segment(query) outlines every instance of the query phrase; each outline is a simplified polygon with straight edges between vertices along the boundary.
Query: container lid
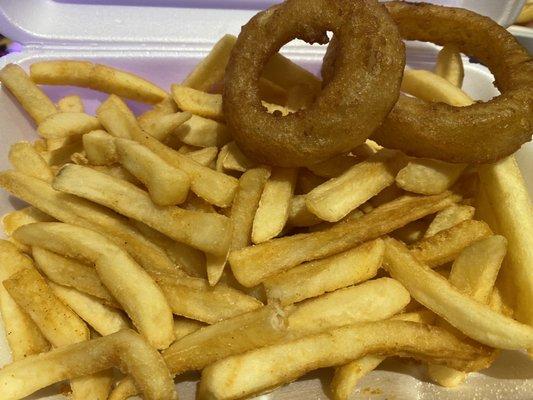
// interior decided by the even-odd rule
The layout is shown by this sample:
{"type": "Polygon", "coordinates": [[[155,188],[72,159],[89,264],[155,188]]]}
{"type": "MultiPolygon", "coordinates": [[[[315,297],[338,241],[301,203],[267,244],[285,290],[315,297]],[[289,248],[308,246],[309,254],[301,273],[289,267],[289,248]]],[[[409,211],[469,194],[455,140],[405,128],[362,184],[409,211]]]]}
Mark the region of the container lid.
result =
{"type": "MultiPolygon", "coordinates": [[[[153,0],[149,2],[141,0],[2,0],[0,4],[0,29],[3,34],[27,46],[68,47],[95,47],[108,49],[130,47],[156,49],[202,48],[211,46],[214,38],[218,38],[227,33],[238,34],[241,25],[250,19],[256,12],[280,1],[268,0],[153,0]]],[[[441,0],[431,2],[451,6],[464,7],[488,16],[504,26],[510,25],[515,19],[526,0],[441,0]]]]}

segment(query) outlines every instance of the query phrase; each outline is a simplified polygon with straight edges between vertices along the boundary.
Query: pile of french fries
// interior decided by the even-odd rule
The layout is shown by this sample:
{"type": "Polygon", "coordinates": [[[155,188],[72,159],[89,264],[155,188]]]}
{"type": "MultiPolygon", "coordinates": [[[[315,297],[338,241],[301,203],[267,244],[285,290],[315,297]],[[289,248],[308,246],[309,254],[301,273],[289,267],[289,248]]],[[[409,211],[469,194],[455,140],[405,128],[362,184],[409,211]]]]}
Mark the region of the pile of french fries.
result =
{"type": "MultiPolygon", "coordinates": [[[[0,80],[35,122],[40,139],[13,144],[8,155],[13,169],[0,173],[0,187],[29,205],[2,218],[6,240],[0,241],[0,311],[14,362],[0,369],[0,399],[17,400],[56,382],[68,380],[74,399],[120,400],[140,393],[147,400],[177,399],[173,377],[188,371],[202,371],[198,399],[241,399],[271,390],[318,368],[336,367],[330,390],[335,400],[348,400],[359,380],[390,356],[412,357],[427,364],[429,377],[442,386],[457,386],[465,380],[467,373],[489,367],[501,349],[533,349],[533,215],[528,195],[514,157],[479,167],[412,158],[369,141],[350,152],[307,168],[291,169],[258,164],[241,153],[224,121],[220,84],[235,37],[225,35],[182,84],[172,86],[170,94],[134,74],[82,61],[48,61],[32,64],[29,75],[15,64],[0,70],[0,80]],[[54,103],[36,84],[88,87],[111,94],[92,116],[86,113],[81,98],[73,94],[54,103]],[[154,104],[145,114],[135,116],[122,98],[154,104]],[[124,374],[117,381],[116,368],[124,374]]],[[[278,54],[269,63],[260,84],[265,107],[272,112],[291,113],[308,103],[309,90],[320,90],[319,79],[278,54]]],[[[409,70],[404,77],[403,91],[426,100],[465,106],[473,101],[462,91],[463,65],[457,49],[443,48],[434,72],[409,70]]]]}

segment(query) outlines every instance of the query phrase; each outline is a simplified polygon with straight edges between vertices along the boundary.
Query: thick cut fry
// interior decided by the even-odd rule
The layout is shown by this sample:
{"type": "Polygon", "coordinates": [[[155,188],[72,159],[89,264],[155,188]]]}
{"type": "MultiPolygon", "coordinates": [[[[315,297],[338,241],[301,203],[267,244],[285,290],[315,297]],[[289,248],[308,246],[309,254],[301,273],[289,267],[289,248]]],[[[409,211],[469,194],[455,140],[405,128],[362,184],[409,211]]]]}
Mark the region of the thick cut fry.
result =
{"type": "Polygon", "coordinates": [[[73,136],[79,136],[94,130],[101,128],[100,124],[97,118],[83,113],[57,113],[48,117],[40,123],[37,130],[40,135],[46,138],[61,138],[73,136]]]}
{"type": "Polygon", "coordinates": [[[173,328],[176,339],[176,341],[181,339],[186,336],[198,330],[206,325],[198,321],[190,320],[192,319],[183,318],[177,317],[179,318],[174,318],[174,328],[173,328]]]}
{"type": "Polygon", "coordinates": [[[386,243],[384,266],[392,277],[400,281],[407,289],[413,298],[437,314],[466,335],[482,343],[492,347],[504,349],[521,349],[533,347],[533,328],[506,317],[462,293],[451,285],[447,280],[416,259],[403,244],[393,239],[385,239],[386,243]]]}
{"type": "Polygon", "coordinates": [[[296,338],[326,331],[335,328],[361,322],[386,319],[401,311],[411,300],[409,294],[399,282],[389,278],[382,278],[366,282],[356,286],[347,287],[304,302],[288,310],[289,338],[296,338]]]}
{"type": "Polygon", "coordinates": [[[439,52],[434,70],[435,74],[445,79],[458,88],[462,87],[464,76],[464,70],[462,58],[458,48],[454,45],[445,45],[439,52]]]}
{"type": "Polygon", "coordinates": [[[464,248],[477,241],[492,235],[491,229],[485,222],[473,220],[466,220],[459,224],[438,233],[428,238],[423,239],[415,243],[410,247],[411,253],[418,259],[427,265],[433,268],[454,260],[464,248]]]}
{"type": "Polygon", "coordinates": [[[191,179],[191,190],[204,199],[220,207],[227,207],[231,204],[237,185],[237,179],[212,170],[200,164],[189,157],[179,153],[142,131],[138,125],[133,115],[122,100],[115,96],[110,96],[97,110],[98,117],[110,134],[119,137],[131,138],[147,147],[171,165],[186,172],[191,179]]]}
{"type": "Polygon", "coordinates": [[[290,226],[301,227],[312,226],[318,224],[323,221],[314,214],[307,208],[305,195],[297,195],[292,197],[289,210],[288,223],[290,226]]]}
{"type": "Polygon", "coordinates": [[[331,179],[311,191],[306,197],[307,208],[321,219],[331,222],[335,222],[343,218],[350,212],[393,183],[396,175],[402,164],[401,157],[394,152],[382,151],[362,162],[350,168],[340,176],[331,179]]]}
{"type": "Polygon", "coordinates": [[[12,145],[10,148],[8,157],[11,164],[15,169],[23,173],[37,178],[50,183],[53,179],[53,173],[46,161],[35,149],[30,142],[19,142],[12,145]]]}
{"type": "Polygon", "coordinates": [[[304,262],[326,257],[346,250],[358,244],[377,238],[413,221],[437,212],[454,203],[455,197],[447,192],[440,195],[424,197],[410,196],[405,196],[377,208],[370,213],[350,221],[338,223],[325,230],[306,234],[301,234],[272,240],[265,243],[231,252],[229,259],[233,273],[238,281],[246,287],[252,287],[261,282],[269,276],[274,275],[304,262]]]}
{"type": "Polygon", "coordinates": [[[58,101],[57,106],[60,112],[77,112],[81,113],[85,112],[85,108],[83,103],[80,97],[76,95],[69,95],[62,98],[58,101]]]}
{"type": "Polygon", "coordinates": [[[163,100],[168,96],[167,93],[152,83],[142,78],[131,73],[107,66],[83,61],[76,61],[63,60],[59,61],[50,61],[38,62],[31,65],[30,70],[31,79],[36,83],[51,85],[65,85],[85,87],[142,102],[151,103],[157,103],[163,100]]]}
{"type": "Polygon", "coordinates": [[[398,187],[407,191],[415,193],[428,195],[441,193],[451,187],[457,180],[466,167],[466,164],[453,164],[431,159],[416,159],[410,161],[407,166],[400,170],[396,178],[396,183],[398,187]]]}
{"type": "Polygon", "coordinates": [[[103,336],[109,335],[123,329],[126,329],[130,326],[127,320],[120,311],[111,308],[99,302],[93,297],[78,291],[75,289],[49,282],[48,283],[54,294],[93,328],[97,332],[103,336]]]}
{"type": "Polygon", "coordinates": [[[83,146],[87,159],[89,160],[90,164],[99,166],[106,165],[112,165],[118,161],[118,156],[116,147],[114,137],[103,130],[94,130],[82,136],[83,146]]]}
{"type": "Polygon", "coordinates": [[[24,225],[37,222],[52,222],[56,220],[54,218],[44,213],[38,209],[34,207],[30,206],[19,210],[16,210],[4,215],[2,218],[2,223],[4,231],[6,235],[11,236],[15,230],[24,225]]]}
{"type": "Polygon", "coordinates": [[[341,253],[319,260],[303,264],[267,279],[263,282],[269,299],[276,300],[285,305],[297,302],[364,281],[370,279],[375,276],[382,263],[384,248],[383,242],[379,239],[341,253]]]}
{"type": "Polygon", "coordinates": [[[204,213],[185,210],[171,206],[164,207],[153,204],[147,193],[128,182],[120,180],[98,172],[90,168],[71,164],[64,167],[58,172],[53,184],[54,188],[61,191],[79,196],[111,208],[124,215],[141,221],[176,240],[185,243],[201,250],[218,254],[225,254],[229,247],[229,233],[230,226],[228,218],[214,213],[204,213]],[[84,185],[79,185],[81,180],[84,185]]]}
{"type": "Polygon", "coordinates": [[[217,157],[218,152],[218,148],[214,147],[207,147],[202,149],[191,151],[186,154],[190,159],[203,166],[211,168],[214,162],[217,157]]]}
{"type": "MultiPolygon", "coordinates": [[[[227,149],[225,156],[222,160],[222,164],[223,170],[228,170],[233,171],[244,172],[247,170],[256,166],[255,162],[244,155],[235,142],[231,142],[222,147],[227,149]]],[[[222,148],[221,151],[222,154],[222,148]]]]}
{"type": "Polygon", "coordinates": [[[172,143],[174,137],[183,143],[194,146],[205,147],[210,147],[214,146],[219,147],[223,146],[231,140],[231,135],[228,128],[222,123],[195,115],[192,115],[190,119],[182,124],[174,131],[172,137],[168,139],[172,143]]]}
{"type": "Polygon", "coordinates": [[[474,207],[467,205],[453,205],[437,213],[425,233],[424,238],[430,237],[440,232],[450,228],[462,222],[473,218],[475,211],[474,207]]]}
{"type": "Polygon", "coordinates": [[[494,164],[483,166],[479,169],[481,183],[493,211],[499,229],[498,233],[504,236],[508,241],[508,255],[501,273],[513,284],[515,295],[515,316],[519,321],[533,326],[533,281],[531,270],[533,263],[533,209],[524,180],[513,156],[494,164]]]}
{"type": "Polygon", "coordinates": [[[7,64],[0,72],[0,81],[13,95],[24,109],[38,125],[48,117],[58,112],[54,104],[46,94],[31,80],[23,69],[17,65],[13,64],[7,64]]]}
{"type": "Polygon", "coordinates": [[[486,360],[478,359],[488,354],[487,350],[479,345],[461,341],[442,329],[412,322],[390,320],[386,321],[362,323],[336,329],[320,334],[308,336],[297,340],[255,350],[221,360],[203,370],[199,399],[237,399],[270,390],[284,383],[290,382],[312,370],[344,364],[349,361],[373,354],[407,356],[441,363],[469,370],[479,369],[486,365],[486,360]]]}
{"type": "Polygon", "coordinates": [[[360,159],[356,157],[349,154],[341,154],[325,161],[318,163],[306,168],[318,176],[329,178],[334,178],[339,176],[355,165],[360,159]]]}
{"type": "Polygon", "coordinates": [[[429,102],[443,102],[446,98],[446,103],[456,107],[460,107],[473,103],[472,99],[458,87],[454,91],[448,80],[436,74],[426,70],[416,70],[406,69],[404,72],[401,87],[401,91],[413,96],[429,102]]]}
{"type": "MultiPolygon", "coordinates": [[[[465,249],[458,257],[453,264],[451,270],[448,281],[460,291],[481,303],[488,304],[490,299],[501,264],[506,253],[507,243],[506,239],[502,236],[492,236],[474,243],[465,249]]],[[[458,371],[441,365],[428,365],[428,374],[434,381],[443,386],[448,387],[453,387],[462,383],[466,378],[466,373],[462,371],[458,371]]],[[[447,323],[438,323],[438,325],[446,328],[447,323]]]]}
{"type": "Polygon", "coordinates": [[[91,165],[90,167],[95,170],[102,173],[115,177],[115,178],[127,181],[139,187],[143,186],[141,182],[124,168],[118,164],[112,164],[114,165],[99,166],[91,165]]]}
{"type": "Polygon", "coordinates": [[[117,138],[115,141],[118,158],[123,167],[142,182],[144,183],[154,203],[161,206],[174,205],[182,203],[186,198],[189,190],[190,180],[188,175],[182,171],[173,167],[143,145],[131,140],[117,138]]]}
{"type": "Polygon", "coordinates": [[[175,84],[171,85],[171,92],[174,100],[180,109],[187,112],[204,117],[220,121],[224,120],[222,105],[222,96],[219,94],[211,94],[206,92],[175,84]]]}
{"type": "Polygon", "coordinates": [[[221,278],[224,271],[229,251],[225,254],[221,255],[206,254],[206,269],[208,281],[211,286],[215,286],[221,278]]]}
{"type": "Polygon", "coordinates": [[[19,228],[14,234],[15,238],[29,245],[38,246],[65,256],[84,260],[94,264],[102,283],[106,286],[113,296],[122,306],[135,325],[154,347],[161,349],[167,347],[173,340],[172,321],[172,312],[162,292],[151,278],[127,253],[100,234],[84,228],[62,223],[36,223],[19,228]],[[143,293],[143,297],[139,297],[137,293],[143,293]]]}
{"type": "Polygon", "coordinates": [[[270,178],[266,181],[254,219],[252,230],[252,241],[255,243],[262,243],[280,234],[284,227],[288,218],[291,199],[293,195],[297,176],[297,169],[276,167],[272,169],[270,178]]]}
{"type": "Polygon", "coordinates": [[[231,51],[236,40],[236,37],[232,35],[226,34],[215,44],[208,55],[199,62],[193,70],[182,83],[182,85],[199,90],[207,91],[215,84],[223,80],[226,65],[229,59],[231,51]]]}
{"type": "Polygon", "coordinates": [[[29,316],[19,306],[13,299],[1,283],[23,269],[32,268],[32,263],[30,259],[18,251],[14,245],[4,240],[0,240],[0,310],[7,340],[11,351],[12,359],[16,361],[33,354],[37,354],[48,350],[50,346],[39,329],[29,316]]]}
{"type": "MultiPolygon", "coordinates": [[[[60,147],[41,153],[41,155],[50,166],[60,166],[71,161],[72,155],[83,151],[83,145],[82,140],[77,140],[73,142],[63,145],[60,147]]],[[[74,138],[79,139],[79,136],[74,138]]]]}
{"type": "Polygon", "coordinates": [[[71,287],[89,295],[96,297],[109,306],[120,307],[107,288],[102,283],[95,269],[74,259],[65,257],[40,247],[33,246],[32,251],[32,255],[39,270],[43,272],[49,280],[63,286],[71,287]]]}
{"type": "Polygon", "coordinates": [[[146,400],[175,400],[177,397],[172,379],[161,355],[132,330],[125,330],[100,338],[56,349],[44,354],[32,356],[4,367],[0,371],[0,397],[5,400],[18,400],[40,389],[62,380],[76,378],[108,369],[114,366],[120,367],[134,378],[136,384],[146,400]]]}
{"type": "Polygon", "coordinates": [[[160,141],[163,141],[177,129],[181,125],[191,118],[192,114],[185,112],[178,112],[176,113],[163,115],[158,118],[155,118],[141,125],[142,129],[155,138],[160,141]]]}
{"type": "Polygon", "coordinates": [[[203,279],[154,272],[152,276],[165,294],[174,314],[210,324],[212,324],[243,313],[254,310],[262,306],[262,303],[258,301],[254,298],[228,286],[219,284],[212,288],[207,281],[203,279]]]}

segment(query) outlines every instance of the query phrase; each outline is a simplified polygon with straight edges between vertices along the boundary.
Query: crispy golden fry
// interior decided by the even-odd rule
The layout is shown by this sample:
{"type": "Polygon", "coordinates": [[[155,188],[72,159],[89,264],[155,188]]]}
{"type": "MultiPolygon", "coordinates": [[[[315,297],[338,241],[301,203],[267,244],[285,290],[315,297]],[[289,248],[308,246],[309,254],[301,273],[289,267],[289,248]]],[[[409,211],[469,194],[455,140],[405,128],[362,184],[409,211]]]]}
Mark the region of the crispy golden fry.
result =
{"type": "Polygon", "coordinates": [[[272,240],[265,243],[231,252],[229,259],[232,270],[237,280],[246,287],[252,287],[261,282],[266,278],[307,261],[323,258],[346,250],[358,244],[374,239],[390,232],[408,223],[439,211],[454,203],[455,197],[446,192],[440,195],[424,197],[412,196],[405,196],[377,208],[372,212],[354,220],[338,223],[325,230],[306,234],[301,234],[272,240]]]}
{"type": "Polygon", "coordinates": [[[339,176],[344,173],[362,159],[356,157],[349,154],[341,154],[325,161],[318,163],[306,168],[318,176],[329,178],[334,178],[339,176]]]}
{"type": "Polygon", "coordinates": [[[200,211],[206,213],[217,213],[217,210],[211,204],[199,197],[193,193],[189,193],[187,200],[183,203],[181,207],[187,210],[196,211],[200,211]]]}
{"type": "Polygon", "coordinates": [[[173,340],[172,321],[172,312],[161,290],[144,270],[122,249],[100,234],[84,228],[62,223],[36,223],[19,228],[13,235],[16,239],[33,246],[38,246],[65,256],[84,260],[94,264],[97,272],[102,282],[108,289],[116,300],[120,303],[134,324],[153,346],[159,349],[167,347],[173,340]],[[137,294],[143,293],[142,297],[137,294]]]}
{"type": "Polygon", "coordinates": [[[407,356],[425,360],[429,360],[468,370],[480,369],[486,365],[486,360],[478,359],[487,355],[487,350],[482,346],[461,341],[442,329],[412,322],[389,320],[385,321],[361,323],[335,329],[324,333],[309,336],[293,341],[255,350],[221,360],[203,370],[198,399],[235,399],[270,390],[280,385],[294,380],[307,372],[320,368],[341,365],[364,356],[374,354],[407,356]]]}
{"type": "Polygon", "coordinates": [[[215,84],[219,82],[223,79],[226,65],[229,59],[230,54],[237,37],[232,35],[226,34],[214,45],[209,54],[200,61],[193,70],[182,83],[183,86],[205,91],[210,89],[215,84]]]}
{"type": "Polygon", "coordinates": [[[466,167],[466,164],[453,164],[431,159],[414,159],[409,162],[407,166],[400,170],[396,178],[396,184],[401,188],[407,191],[415,193],[428,195],[441,193],[451,187],[457,180],[466,167]]]}
{"type": "Polygon", "coordinates": [[[78,95],[69,95],[62,98],[58,101],[57,106],[60,112],[77,112],[81,113],[85,112],[85,108],[83,103],[81,99],[78,95]]]}
{"type": "Polygon", "coordinates": [[[458,48],[454,45],[445,45],[439,52],[434,70],[435,74],[445,79],[458,88],[462,87],[464,76],[464,70],[462,58],[458,48]]]}
{"type": "Polygon", "coordinates": [[[163,141],[184,123],[192,117],[192,114],[185,112],[179,112],[175,113],[163,115],[158,118],[151,119],[149,122],[145,122],[142,126],[141,124],[142,129],[155,138],[160,141],[163,141]]]}
{"type": "Polygon", "coordinates": [[[409,291],[413,298],[443,318],[466,335],[482,343],[492,347],[504,349],[521,349],[533,347],[533,328],[493,311],[487,306],[462,293],[444,278],[416,259],[403,244],[390,238],[385,240],[386,244],[384,266],[394,279],[398,279],[409,291]]]}
{"type": "Polygon", "coordinates": [[[283,305],[299,302],[310,297],[314,297],[373,278],[376,274],[382,263],[384,248],[383,240],[377,239],[333,256],[303,264],[266,279],[263,283],[269,299],[278,301],[283,305]]]}
{"type": "Polygon", "coordinates": [[[32,268],[32,263],[30,259],[18,251],[16,247],[8,241],[0,240],[0,310],[7,340],[10,348],[12,357],[14,361],[22,359],[30,355],[48,351],[50,346],[39,329],[29,316],[21,309],[1,283],[23,269],[32,268]]]}
{"type": "Polygon", "coordinates": [[[131,140],[116,138],[115,142],[118,159],[122,166],[142,182],[143,182],[147,189],[153,202],[158,205],[163,206],[180,204],[186,199],[189,189],[190,181],[189,177],[186,173],[171,166],[162,159],[147,148],[136,142],[131,140]]]}
{"type": "Polygon", "coordinates": [[[429,102],[445,102],[453,106],[460,107],[470,104],[473,102],[469,96],[459,88],[453,89],[448,80],[436,74],[426,70],[415,70],[405,69],[401,86],[401,91],[429,102]]]}
{"type": "Polygon", "coordinates": [[[48,284],[56,296],[74,311],[96,331],[103,336],[111,334],[123,329],[129,328],[129,323],[122,313],[101,303],[94,298],[75,289],[60,285],[53,282],[48,282],[48,284]]]}
{"type": "Polygon", "coordinates": [[[297,176],[297,169],[272,167],[271,174],[264,187],[254,219],[252,230],[252,240],[255,244],[264,242],[280,234],[284,227],[288,218],[291,199],[293,195],[297,176]]]}
{"type": "Polygon", "coordinates": [[[219,284],[212,288],[206,280],[174,274],[170,274],[153,272],[152,276],[165,294],[174,314],[210,324],[218,322],[246,312],[254,310],[262,306],[262,304],[254,298],[228,286],[219,284]]]}
{"type": "Polygon", "coordinates": [[[32,255],[39,270],[44,273],[49,280],[60,285],[74,288],[82,292],[100,299],[103,303],[116,308],[121,306],[116,301],[108,290],[101,282],[95,269],[92,267],[74,259],[65,257],[40,247],[34,246],[32,249],[32,255]]]}
{"type": "Polygon", "coordinates": [[[473,218],[475,211],[474,207],[466,205],[453,205],[437,213],[425,233],[424,238],[430,237],[442,231],[450,228],[462,222],[473,218]]]}
{"type": "Polygon", "coordinates": [[[97,118],[84,113],[75,113],[60,113],[54,114],[48,117],[40,123],[37,129],[39,134],[46,138],[61,138],[82,135],[91,131],[101,128],[100,124],[97,118]]]}
{"type": "Polygon", "coordinates": [[[50,183],[53,179],[53,173],[46,161],[35,149],[30,142],[19,142],[12,145],[10,148],[8,157],[11,164],[15,169],[23,173],[37,178],[50,183]]]}
{"type": "Polygon", "coordinates": [[[203,166],[211,168],[213,163],[217,157],[218,151],[218,147],[207,147],[202,149],[191,151],[186,154],[190,159],[203,166]]]}
{"type": "Polygon", "coordinates": [[[533,301],[533,275],[530,268],[533,264],[533,210],[525,183],[514,157],[509,157],[495,164],[483,166],[479,168],[481,183],[493,212],[498,226],[498,233],[504,236],[508,241],[508,255],[501,272],[504,278],[509,280],[512,284],[515,301],[515,317],[520,321],[529,325],[533,325],[533,309],[531,305],[533,301]]]}
{"type": "Polygon", "coordinates": [[[290,226],[300,227],[313,226],[323,221],[314,214],[307,208],[305,195],[295,195],[291,199],[289,211],[288,221],[287,221],[290,226]]]}
{"type": "Polygon", "coordinates": [[[91,168],[97,171],[116,178],[119,179],[124,180],[133,184],[139,187],[143,187],[143,184],[134,176],[119,164],[112,164],[114,165],[98,166],[94,165],[90,165],[91,168]]]}
{"type": "Polygon", "coordinates": [[[110,369],[102,371],[90,375],[77,378],[71,381],[72,391],[72,399],[75,400],[89,399],[94,400],[107,400],[113,381],[113,371],[110,369]]]}
{"type": "Polygon", "coordinates": [[[11,236],[15,230],[24,225],[37,222],[52,222],[56,220],[54,218],[44,213],[38,209],[34,207],[30,206],[19,210],[16,210],[4,215],[2,218],[2,223],[4,231],[6,235],[11,236]]]}
{"type": "MultiPolygon", "coordinates": [[[[183,143],[194,146],[205,147],[220,147],[227,143],[231,140],[231,135],[228,128],[222,123],[195,115],[192,115],[190,119],[174,130],[173,135],[168,139],[172,144],[175,138],[176,139],[183,143]]],[[[143,125],[140,126],[144,129],[143,125]]]]}
{"type": "Polygon", "coordinates": [[[316,298],[310,299],[289,309],[289,335],[292,339],[322,332],[335,328],[361,322],[386,319],[401,311],[411,300],[408,292],[400,283],[390,278],[382,278],[371,280],[358,285],[340,289],[316,298]]]}
{"type": "Polygon", "coordinates": [[[392,184],[397,173],[403,164],[402,159],[397,153],[382,149],[379,153],[360,163],[353,166],[341,175],[328,181],[314,189],[306,195],[306,202],[307,208],[321,219],[331,222],[336,222],[387,187],[392,184]]]}
{"type": "Polygon", "coordinates": [[[101,166],[104,165],[112,165],[118,161],[118,156],[114,137],[103,130],[94,130],[82,136],[83,147],[87,158],[91,165],[101,166]]]}
{"type": "MultiPolygon", "coordinates": [[[[73,154],[83,151],[83,145],[82,140],[76,140],[75,142],[69,143],[57,148],[41,153],[41,155],[50,166],[60,166],[71,161],[73,154]]],[[[73,138],[79,139],[79,137],[77,136],[73,138]]]]}
{"type": "Polygon", "coordinates": [[[327,179],[316,175],[307,169],[305,168],[301,168],[298,173],[298,175],[295,193],[298,194],[307,194],[316,187],[328,180],[327,179]]]}
{"type": "Polygon", "coordinates": [[[38,125],[48,117],[58,112],[54,104],[40,88],[32,82],[24,70],[16,64],[7,64],[0,72],[0,81],[13,95],[24,109],[38,125]]]}
{"type": "Polygon", "coordinates": [[[188,335],[198,330],[206,325],[200,322],[185,318],[177,317],[179,318],[174,318],[174,327],[173,329],[177,341],[188,335]]]}
{"type": "Polygon", "coordinates": [[[229,219],[218,214],[197,212],[186,210],[171,206],[164,207],[153,204],[147,193],[128,182],[120,180],[98,172],[90,168],[71,164],[64,167],[57,174],[53,184],[55,189],[82,197],[111,208],[124,215],[141,221],[174,239],[185,243],[201,250],[218,254],[225,254],[229,247],[229,233],[230,226],[229,219]],[[81,180],[84,185],[79,185],[81,180]]]}
{"type": "Polygon", "coordinates": [[[237,185],[237,179],[212,170],[200,164],[189,157],[179,153],[142,131],[138,125],[132,113],[125,110],[127,107],[121,99],[115,96],[110,96],[98,109],[97,114],[102,123],[113,136],[131,138],[147,147],[171,165],[186,172],[191,179],[191,190],[199,196],[220,207],[227,207],[231,204],[237,185]],[[113,124],[112,131],[109,124],[113,124]]]}
{"type": "Polygon", "coordinates": [[[488,237],[493,233],[488,225],[484,221],[471,220],[467,220],[450,228],[440,232],[432,236],[421,240],[415,243],[410,247],[412,255],[425,264],[433,268],[454,260],[460,253],[465,248],[476,241],[488,237]]]}
{"type": "MultiPolygon", "coordinates": [[[[350,396],[360,379],[376,368],[386,357],[375,355],[369,355],[356,360],[337,368],[330,384],[330,390],[333,400],[347,400],[350,396]]],[[[434,314],[426,309],[425,311],[399,314],[391,318],[392,320],[407,321],[429,324],[434,320],[434,314]]]]}
{"type": "Polygon", "coordinates": [[[174,100],[180,109],[187,112],[204,117],[220,121],[224,120],[222,105],[222,96],[219,94],[213,94],[176,84],[171,85],[171,92],[174,100]]]}
{"type": "Polygon", "coordinates": [[[124,330],[114,334],[100,338],[56,349],[46,353],[29,357],[6,366],[0,370],[0,398],[7,400],[18,400],[40,389],[62,380],[76,378],[108,369],[114,366],[120,367],[134,378],[136,384],[146,400],[174,400],[178,397],[175,392],[174,383],[161,355],[132,330],[124,330]]]}
{"type": "Polygon", "coordinates": [[[167,97],[167,93],[155,85],[142,78],[131,73],[108,66],[82,61],[76,61],[62,60],[60,61],[50,61],[38,62],[31,65],[30,70],[30,75],[33,82],[41,84],[54,85],[65,85],[85,87],[142,102],[151,103],[156,103],[162,101],[167,97]]]}
{"type": "Polygon", "coordinates": [[[206,254],[206,269],[208,281],[211,286],[215,286],[221,278],[225,268],[227,261],[229,251],[228,249],[228,253],[222,255],[206,254]]]}
{"type": "Polygon", "coordinates": [[[72,136],[70,136],[58,138],[49,138],[45,139],[46,143],[46,150],[49,151],[55,150],[60,148],[80,141],[80,137],[76,135],[72,136]]]}
{"type": "MultiPolygon", "coordinates": [[[[228,153],[228,146],[224,145],[220,150],[218,153],[217,158],[215,164],[215,170],[219,172],[224,172],[223,162],[226,157],[228,153]]],[[[180,150],[181,152],[181,147],[180,150]]]]}
{"type": "Polygon", "coordinates": [[[229,142],[221,149],[220,154],[225,147],[227,150],[225,156],[222,160],[222,164],[223,170],[228,170],[233,171],[244,172],[249,169],[254,167],[257,165],[255,162],[244,155],[235,142],[229,142]]]}

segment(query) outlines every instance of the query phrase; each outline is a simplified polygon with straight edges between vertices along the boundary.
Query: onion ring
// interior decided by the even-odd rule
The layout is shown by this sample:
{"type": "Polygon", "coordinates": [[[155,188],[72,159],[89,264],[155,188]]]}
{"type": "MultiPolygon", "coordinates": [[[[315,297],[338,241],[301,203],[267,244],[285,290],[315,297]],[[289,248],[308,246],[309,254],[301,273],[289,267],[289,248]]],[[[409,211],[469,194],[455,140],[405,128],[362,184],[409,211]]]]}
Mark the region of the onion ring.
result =
{"type": "MultiPolygon", "coordinates": [[[[487,102],[474,104],[466,107],[455,107],[440,103],[431,103],[403,95],[372,138],[385,147],[399,149],[410,155],[460,163],[486,163],[496,161],[514,152],[524,143],[530,140],[533,128],[533,61],[526,51],[509,32],[490,19],[467,10],[420,3],[410,3],[394,1],[385,5],[398,27],[403,39],[426,41],[442,45],[456,45],[460,51],[479,60],[489,68],[496,78],[495,84],[502,94],[487,102]]],[[[325,82],[333,78],[333,61],[337,45],[334,37],[325,58],[322,72],[325,82]]]]}
{"type": "Polygon", "coordinates": [[[404,47],[396,27],[383,6],[372,0],[288,0],[283,4],[272,7],[254,16],[242,29],[231,55],[225,74],[224,112],[228,125],[233,128],[235,140],[244,153],[257,161],[285,167],[293,167],[311,165],[352,149],[363,142],[380,124],[397,100],[405,59],[404,47]],[[283,117],[277,113],[270,115],[261,104],[258,88],[258,82],[265,65],[281,46],[295,38],[302,39],[310,43],[328,43],[327,33],[329,29],[339,38],[340,44],[335,63],[335,74],[316,99],[308,108],[283,117]],[[365,40],[351,40],[358,37],[365,40]]]}

